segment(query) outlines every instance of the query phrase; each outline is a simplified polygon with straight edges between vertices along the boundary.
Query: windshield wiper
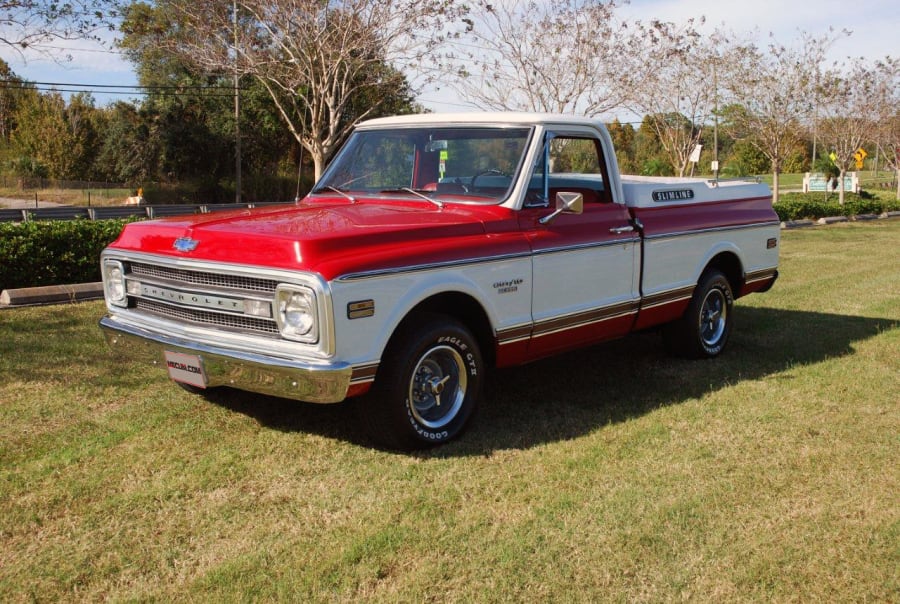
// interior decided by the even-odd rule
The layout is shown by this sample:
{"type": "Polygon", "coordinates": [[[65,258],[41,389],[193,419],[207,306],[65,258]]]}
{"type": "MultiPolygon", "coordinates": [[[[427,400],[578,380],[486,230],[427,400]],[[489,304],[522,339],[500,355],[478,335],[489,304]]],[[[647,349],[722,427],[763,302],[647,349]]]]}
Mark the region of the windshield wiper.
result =
{"type": "Polygon", "coordinates": [[[443,208],[444,204],[440,201],[428,196],[421,192],[407,187],[400,187],[402,188],[390,189],[386,189],[381,191],[381,193],[387,193],[406,192],[414,195],[420,198],[430,202],[435,205],[439,208],[443,208]]]}
{"type": "Polygon", "coordinates": [[[354,203],[356,203],[357,199],[345,192],[340,189],[330,185],[325,185],[314,190],[313,193],[320,193],[327,189],[340,195],[354,203]]]}

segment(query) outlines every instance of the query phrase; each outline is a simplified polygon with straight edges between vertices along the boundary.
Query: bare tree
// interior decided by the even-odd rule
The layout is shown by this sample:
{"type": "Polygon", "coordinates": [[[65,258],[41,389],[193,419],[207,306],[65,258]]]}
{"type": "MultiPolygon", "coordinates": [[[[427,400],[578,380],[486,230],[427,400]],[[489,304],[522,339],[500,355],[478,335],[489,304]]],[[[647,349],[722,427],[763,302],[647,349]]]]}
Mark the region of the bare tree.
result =
{"type": "Polygon", "coordinates": [[[118,0],[0,0],[0,43],[20,52],[30,49],[45,54],[53,54],[54,50],[47,45],[57,40],[98,39],[99,32],[113,30],[113,21],[117,15],[118,0]]]}
{"type": "Polygon", "coordinates": [[[554,0],[522,3],[511,0],[476,0],[473,4],[469,31],[460,38],[450,64],[456,88],[468,100],[482,109],[585,114],[593,117],[608,112],[622,105],[621,70],[627,24],[616,17],[616,0],[554,0]]]}
{"type": "Polygon", "coordinates": [[[828,149],[835,165],[839,172],[839,203],[843,205],[845,198],[844,176],[856,162],[856,155],[865,143],[875,140],[881,109],[880,105],[882,98],[879,92],[878,73],[859,58],[849,62],[843,71],[829,74],[823,82],[820,103],[822,117],[818,126],[821,139],[828,149]]]}
{"type": "Polygon", "coordinates": [[[838,33],[832,31],[818,38],[802,32],[797,46],[787,47],[772,40],[764,51],[753,45],[747,45],[731,55],[733,60],[720,78],[729,102],[739,105],[742,110],[730,112],[731,135],[749,142],[769,159],[773,175],[773,198],[776,203],[779,197],[779,177],[784,162],[801,140],[803,124],[812,117],[816,101],[816,85],[822,76],[822,67],[827,49],[838,36],[850,34],[846,31],[838,33]]]}
{"type": "Polygon", "coordinates": [[[888,57],[883,61],[879,61],[875,68],[875,86],[874,93],[879,99],[878,105],[880,114],[878,118],[875,136],[875,143],[881,155],[887,164],[894,171],[897,184],[896,197],[900,201],[900,59],[888,57]]]}
{"type": "Polygon", "coordinates": [[[725,62],[729,52],[726,37],[718,32],[704,39],[696,29],[694,20],[681,24],[653,21],[647,24],[636,23],[631,34],[633,42],[628,45],[629,53],[622,59],[628,63],[628,75],[623,82],[631,93],[626,103],[633,112],[651,116],[651,123],[667,156],[679,176],[683,176],[696,146],[700,143],[703,127],[713,112],[716,92],[714,66],[725,62]]]}
{"type": "Polygon", "coordinates": [[[453,0],[348,0],[325,2],[318,0],[238,0],[237,37],[235,33],[233,3],[219,0],[168,0],[173,30],[161,41],[165,48],[207,72],[224,74],[237,73],[255,78],[267,89],[291,135],[311,154],[317,180],[329,156],[342,143],[355,122],[374,114],[383,100],[407,82],[402,70],[422,67],[432,50],[446,38],[448,23],[455,24],[460,13],[453,0]],[[370,101],[363,107],[353,101],[362,95],[370,101]]]}

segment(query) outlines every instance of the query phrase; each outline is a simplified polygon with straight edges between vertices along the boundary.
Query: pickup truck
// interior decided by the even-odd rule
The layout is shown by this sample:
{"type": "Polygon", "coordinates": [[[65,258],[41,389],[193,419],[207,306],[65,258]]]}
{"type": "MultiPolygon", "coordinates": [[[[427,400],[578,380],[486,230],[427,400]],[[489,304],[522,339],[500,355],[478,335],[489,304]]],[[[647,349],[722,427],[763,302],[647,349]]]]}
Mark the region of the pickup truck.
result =
{"type": "Polygon", "coordinates": [[[720,355],[730,337],[735,298],[769,289],[777,278],[780,227],[767,185],[743,181],[621,176],[609,134],[601,123],[586,118],[542,114],[464,113],[381,118],[359,124],[309,194],[295,204],[131,223],[100,257],[108,312],[100,323],[109,344],[125,358],[144,359],[164,369],[170,378],[195,393],[224,386],[313,403],[336,403],[352,397],[375,440],[391,448],[414,449],[445,442],[461,434],[479,400],[486,369],[516,365],[650,328],[659,328],[666,348],[677,355],[700,358],[720,355]]]}

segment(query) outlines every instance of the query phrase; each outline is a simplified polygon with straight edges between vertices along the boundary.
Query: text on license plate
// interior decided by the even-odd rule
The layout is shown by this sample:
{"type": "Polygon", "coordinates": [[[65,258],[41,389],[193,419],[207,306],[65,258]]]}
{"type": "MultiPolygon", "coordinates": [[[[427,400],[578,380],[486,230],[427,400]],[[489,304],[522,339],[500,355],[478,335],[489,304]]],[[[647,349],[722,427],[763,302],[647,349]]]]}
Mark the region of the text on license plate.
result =
{"type": "Polygon", "coordinates": [[[187,354],[165,351],[165,359],[168,372],[171,379],[200,388],[207,388],[207,382],[202,362],[199,356],[187,354]]]}

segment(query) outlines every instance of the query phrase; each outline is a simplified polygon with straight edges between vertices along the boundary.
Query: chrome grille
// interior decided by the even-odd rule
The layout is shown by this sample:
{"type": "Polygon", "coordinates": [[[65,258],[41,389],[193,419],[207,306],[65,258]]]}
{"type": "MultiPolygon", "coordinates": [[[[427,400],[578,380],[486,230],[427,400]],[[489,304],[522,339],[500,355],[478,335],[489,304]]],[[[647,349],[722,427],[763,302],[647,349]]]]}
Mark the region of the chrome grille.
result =
{"type": "Polygon", "coordinates": [[[164,279],[168,281],[193,285],[204,286],[254,292],[274,293],[278,283],[277,281],[252,277],[204,272],[133,262],[130,265],[130,273],[137,277],[164,279]]]}
{"type": "Polygon", "coordinates": [[[278,336],[279,332],[275,321],[241,315],[212,312],[198,309],[175,306],[146,299],[136,299],[135,309],[142,311],[184,322],[208,326],[212,325],[243,332],[249,331],[259,334],[278,336]]]}

